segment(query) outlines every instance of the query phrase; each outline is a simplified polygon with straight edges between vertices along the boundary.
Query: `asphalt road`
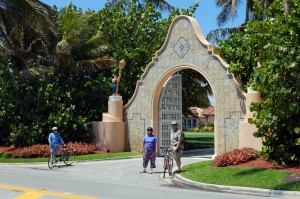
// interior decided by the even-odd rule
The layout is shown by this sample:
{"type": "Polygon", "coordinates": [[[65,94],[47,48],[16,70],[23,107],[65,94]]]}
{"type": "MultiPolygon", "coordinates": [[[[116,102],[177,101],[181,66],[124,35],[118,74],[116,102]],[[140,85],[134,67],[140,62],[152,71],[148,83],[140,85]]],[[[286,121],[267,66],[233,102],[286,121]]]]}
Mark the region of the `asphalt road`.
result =
{"type": "MultiPolygon", "coordinates": [[[[71,199],[80,198],[125,199],[151,199],[155,198],[190,199],[198,198],[211,199],[259,199],[264,197],[223,193],[202,191],[198,190],[177,187],[171,183],[172,178],[168,176],[164,179],[161,178],[163,169],[162,171],[163,158],[158,157],[156,162],[157,164],[154,174],[147,173],[143,174],[139,173],[142,167],[142,158],[137,158],[110,160],[82,162],[74,162],[73,166],[65,166],[60,162],[61,167],[54,168],[53,170],[48,169],[47,163],[25,164],[0,164],[0,199],[33,199],[37,198],[42,199],[73,198],[71,199]]],[[[182,158],[183,165],[204,160],[208,157],[194,155],[189,157],[182,158]]]]}

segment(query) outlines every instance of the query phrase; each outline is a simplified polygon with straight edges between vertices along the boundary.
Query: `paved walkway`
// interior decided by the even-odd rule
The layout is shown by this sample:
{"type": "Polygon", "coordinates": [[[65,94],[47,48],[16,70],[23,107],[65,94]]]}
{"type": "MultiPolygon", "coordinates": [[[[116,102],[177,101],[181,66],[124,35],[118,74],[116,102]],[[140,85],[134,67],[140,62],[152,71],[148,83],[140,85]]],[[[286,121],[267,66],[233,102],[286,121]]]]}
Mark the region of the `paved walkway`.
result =
{"type": "MultiPolygon", "coordinates": [[[[211,184],[201,183],[193,181],[190,180],[185,178],[179,174],[175,174],[173,179],[171,178],[163,179],[165,180],[169,182],[174,184],[176,186],[203,190],[221,192],[233,193],[251,195],[261,196],[268,197],[287,198],[290,199],[299,199],[300,197],[300,192],[294,191],[276,190],[264,189],[245,187],[230,186],[226,186],[211,184]]],[[[212,149],[198,149],[200,150],[184,151],[182,161],[184,164],[184,159],[187,158],[192,158],[211,159],[214,154],[214,150],[212,149]]],[[[162,174],[161,177],[163,180],[162,176],[162,174]]]]}

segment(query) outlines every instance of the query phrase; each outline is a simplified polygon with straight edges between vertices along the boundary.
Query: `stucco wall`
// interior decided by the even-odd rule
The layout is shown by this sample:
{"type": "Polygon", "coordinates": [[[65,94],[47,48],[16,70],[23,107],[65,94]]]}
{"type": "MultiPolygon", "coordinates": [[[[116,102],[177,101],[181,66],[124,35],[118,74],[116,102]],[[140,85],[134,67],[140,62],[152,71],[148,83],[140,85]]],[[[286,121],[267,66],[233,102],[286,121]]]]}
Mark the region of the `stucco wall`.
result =
{"type": "Polygon", "coordinates": [[[126,124],[126,142],[127,150],[139,151],[140,149],[142,138],[145,134],[145,129],[149,126],[154,126],[154,134],[158,135],[157,129],[158,121],[158,107],[159,97],[162,86],[171,75],[180,70],[187,69],[192,69],[199,72],[199,75],[203,75],[207,80],[212,88],[215,99],[215,154],[217,155],[237,147],[239,147],[239,122],[243,120],[245,112],[244,103],[245,98],[236,80],[227,70],[229,66],[218,55],[214,53],[213,47],[205,39],[196,20],[193,18],[185,16],[178,16],[171,24],[168,35],[164,44],[148,66],[137,85],[136,90],[132,98],[125,107],[124,112],[124,117],[126,124]]]}

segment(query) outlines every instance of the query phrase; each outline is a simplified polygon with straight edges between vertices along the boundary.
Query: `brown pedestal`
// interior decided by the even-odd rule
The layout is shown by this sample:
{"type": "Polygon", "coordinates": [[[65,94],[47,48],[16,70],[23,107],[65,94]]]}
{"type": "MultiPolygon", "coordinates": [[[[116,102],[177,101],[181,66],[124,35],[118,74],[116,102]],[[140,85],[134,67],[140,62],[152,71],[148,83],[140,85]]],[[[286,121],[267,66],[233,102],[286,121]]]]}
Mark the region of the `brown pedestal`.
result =
{"type": "Polygon", "coordinates": [[[108,151],[113,152],[121,152],[125,151],[125,122],[123,122],[123,104],[122,97],[120,96],[110,96],[110,98],[108,102],[108,113],[103,113],[103,120],[100,122],[92,122],[93,132],[95,139],[96,148],[100,150],[108,151]]]}

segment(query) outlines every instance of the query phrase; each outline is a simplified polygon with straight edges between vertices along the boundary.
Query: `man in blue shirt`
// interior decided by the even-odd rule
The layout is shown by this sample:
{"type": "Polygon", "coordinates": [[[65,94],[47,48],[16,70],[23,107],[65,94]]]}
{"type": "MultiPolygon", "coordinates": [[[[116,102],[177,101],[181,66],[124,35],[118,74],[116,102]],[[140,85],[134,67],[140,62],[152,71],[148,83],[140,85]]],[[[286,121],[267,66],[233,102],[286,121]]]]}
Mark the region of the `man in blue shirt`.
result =
{"type": "Polygon", "coordinates": [[[150,167],[151,169],[150,174],[153,174],[153,168],[156,168],[155,161],[156,156],[158,152],[158,146],[157,139],[153,133],[152,135],[153,131],[152,127],[148,127],[147,130],[147,135],[144,136],[142,144],[141,152],[144,153],[143,158],[143,171],[142,169],[141,173],[146,173],[146,169],[149,161],[150,159],[150,167]]]}
{"type": "Polygon", "coordinates": [[[50,133],[48,139],[49,144],[50,148],[50,152],[53,153],[54,157],[51,158],[55,158],[56,155],[58,151],[59,147],[59,145],[61,145],[65,146],[65,144],[59,132],[58,133],[58,129],[57,127],[53,127],[52,130],[53,132],[50,133]]]}

